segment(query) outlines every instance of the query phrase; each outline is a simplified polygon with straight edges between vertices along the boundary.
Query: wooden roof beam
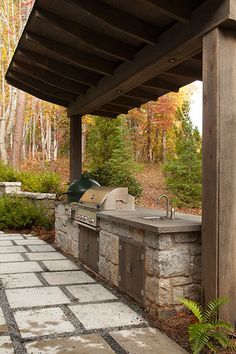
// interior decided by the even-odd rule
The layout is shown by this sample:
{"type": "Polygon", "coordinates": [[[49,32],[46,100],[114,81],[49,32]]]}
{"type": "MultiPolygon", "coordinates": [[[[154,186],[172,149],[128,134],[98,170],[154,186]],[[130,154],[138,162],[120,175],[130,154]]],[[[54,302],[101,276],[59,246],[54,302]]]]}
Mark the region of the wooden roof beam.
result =
{"type": "Polygon", "coordinates": [[[16,72],[17,71],[12,70],[9,74],[11,78],[16,80],[33,88],[47,95],[48,95],[61,99],[65,101],[71,101],[75,99],[76,97],[75,95],[71,94],[68,92],[61,89],[56,88],[50,85],[46,84],[39,80],[24,74],[16,72]]]}
{"type": "Polygon", "coordinates": [[[30,32],[26,32],[26,39],[34,42],[45,48],[50,51],[62,57],[67,59],[76,64],[80,66],[99,73],[106,75],[112,75],[116,65],[111,62],[91,54],[82,51],[69,46],[65,45],[54,40],[43,37],[30,32]]]}
{"type": "Polygon", "coordinates": [[[174,92],[178,92],[179,91],[179,87],[174,83],[163,80],[156,77],[146,82],[141,86],[144,88],[150,88],[150,89],[154,88],[162,89],[174,92]]]}
{"type": "Polygon", "coordinates": [[[96,109],[98,110],[94,110],[91,114],[90,112],[89,114],[97,116],[108,119],[118,118],[117,117],[118,114],[115,114],[110,112],[104,111],[100,109],[96,109]]]}
{"type": "Polygon", "coordinates": [[[26,92],[31,95],[48,102],[56,104],[60,106],[66,107],[69,105],[69,101],[62,100],[50,95],[42,93],[42,92],[36,89],[32,88],[32,87],[17,80],[11,77],[8,77],[7,80],[8,84],[12,85],[12,86],[16,87],[21,90],[26,92]]]}
{"type": "Polygon", "coordinates": [[[120,105],[124,107],[127,107],[127,109],[133,108],[139,106],[140,106],[140,101],[137,99],[129,97],[124,96],[120,96],[111,101],[112,104],[120,105]]]}
{"type": "Polygon", "coordinates": [[[201,62],[198,63],[200,64],[194,65],[196,63],[187,63],[187,62],[176,66],[168,70],[165,74],[169,74],[167,73],[173,74],[179,76],[186,77],[195,80],[202,80],[202,75],[201,62]]]}
{"type": "Polygon", "coordinates": [[[69,92],[77,94],[81,94],[85,93],[88,87],[85,85],[78,83],[77,82],[72,80],[66,79],[58,75],[43,69],[35,67],[32,65],[27,64],[22,62],[18,60],[15,60],[13,64],[13,68],[14,68],[18,71],[22,72],[27,75],[31,76],[43,82],[48,83],[53,86],[57,87],[69,92]]]}
{"type": "Polygon", "coordinates": [[[147,45],[137,53],[132,63],[124,63],[117,67],[112,76],[101,79],[97,87],[89,88],[85,95],[79,97],[74,103],[70,104],[68,111],[68,115],[79,114],[85,114],[85,113],[114,100],[119,96],[124,96],[127,92],[149,80],[169,70],[173,67],[173,63],[171,59],[175,58],[177,62],[181,62],[201,51],[202,45],[202,36],[213,28],[228,22],[230,17],[229,4],[230,0],[208,0],[196,9],[193,13],[189,24],[183,25],[182,23],[178,23],[172,27],[158,38],[158,42],[155,46],[147,45]]]}
{"type": "Polygon", "coordinates": [[[97,0],[68,0],[85,11],[90,15],[94,16],[98,20],[104,23],[111,28],[118,30],[123,33],[129,36],[144,42],[151,44],[155,44],[158,40],[158,36],[161,32],[160,29],[154,26],[123,11],[113,7],[107,4],[97,0]]]}
{"type": "Polygon", "coordinates": [[[121,106],[113,105],[112,103],[108,103],[110,104],[107,104],[103,106],[98,108],[99,110],[108,111],[106,112],[116,113],[117,115],[122,114],[127,114],[128,109],[126,108],[122,108],[121,106]]]}
{"type": "Polygon", "coordinates": [[[41,10],[36,10],[35,16],[40,19],[72,35],[78,39],[86,45],[91,47],[101,52],[116,58],[127,61],[131,61],[134,56],[136,51],[135,48],[127,44],[103,34],[99,33],[87,28],[82,25],[72,21],[63,18],[59,16],[46,11],[39,9],[41,10]]]}
{"type": "Polygon", "coordinates": [[[93,86],[101,79],[101,75],[95,73],[87,70],[82,69],[78,67],[77,68],[68,64],[61,62],[46,56],[44,56],[38,53],[27,50],[21,49],[18,51],[20,56],[27,58],[27,60],[31,60],[33,64],[38,65],[51,71],[65,78],[71,79],[75,81],[83,83],[89,86],[93,86]]]}
{"type": "Polygon", "coordinates": [[[180,0],[176,1],[170,0],[145,0],[148,2],[152,4],[156,7],[164,14],[170,17],[179,21],[180,22],[187,23],[190,21],[193,8],[192,5],[192,1],[190,0],[180,0]]]}
{"type": "Polygon", "coordinates": [[[142,87],[138,87],[126,93],[125,92],[125,96],[137,98],[137,99],[141,98],[147,101],[154,100],[155,102],[158,98],[160,96],[168,92],[168,91],[165,90],[165,93],[163,90],[155,89],[157,90],[151,89],[147,89],[142,87]]]}

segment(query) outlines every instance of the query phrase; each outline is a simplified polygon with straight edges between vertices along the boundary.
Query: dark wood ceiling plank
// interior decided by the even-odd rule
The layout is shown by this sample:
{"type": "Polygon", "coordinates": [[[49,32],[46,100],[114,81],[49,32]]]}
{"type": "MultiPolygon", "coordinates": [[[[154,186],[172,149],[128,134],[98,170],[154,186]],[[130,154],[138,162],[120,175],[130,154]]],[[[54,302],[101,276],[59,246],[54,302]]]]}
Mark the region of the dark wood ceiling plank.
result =
{"type": "Polygon", "coordinates": [[[36,11],[35,16],[40,19],[45,21],[51,25],[55,26],[60,29],[76,37],[86,45],[110,56],[127,61],[131,61],[135,54],[136,50],[137,49],[127,44],[103,34],[99,33],[87,28],[82,25],[72,21],[67,20],[59,16],[46,11],[40,9],[36,11]]]}
{"type": "Polygon", "coordinates": [[[12,78],[8,77],[7,82],[11,85],[18,88],[19,89],[26,92],[31,95],[36,97],[42,100],[56,104],[61,106],[66,107],[69,105],[69,101],[61,100],[53,96],[48,95],[43,93],[43,92],[33,88],[30,86],[12,78]]]}
{"type": "Polygon", "coordinates": [[[182,62],[200,51],[202,47],[202,36],[213,28],[228,21],[230,16],[229,9],[229,0],[222,1],[220,0],[209,0],[195,10],[192,15],[191,21],[186,25],[179,23],[160,36],[156,46],[145,46],[140,52],[136,54],[134,61],[131,63],[124,63],[116,69],[113,76],[102,79],[99,83],[96,88],[92,88],[88,89],[87,93],[76,100],[76,102],[71,104],[68,110],[68,115],[79,114],[83,114],[107,103],[112,101],[119,96],[124,94],[129,90],[136,87],[170,69],[174,65],[170,59],[175,58],[178,62],[182,62]]]}
{"type": "Polygon", "coordinates": [[[144,42],[151,44],[155,44],[161,31],[156,27],[123,11],[113,7],[101,1],[95,0],[68,0],[83,9],[90,15],[93,15],[95,18],[109,26],[109,27],[120,31],[132,37],[144,42]]]}
{"type": "Polygon", "coordinates": [[[120,96],[116,98],[110,102],[117,105],[119,105],[130,108],[131,107],[136,107],[140,105],[140,101],[135,99],[136,98],[132,98],[124,96],[120,96]]]}
{"type": "Polygon", "coordinates": [[[27,60],[31,60],[33,64],[39,65],[44,68],[48,69],[53,72],[65,78],[72,79],[75,81],[83,83],[89,86],[93,86],[101,79],[101,75],[95,73],[87,70],[82,69],[78,67],[77,68],[68,64],[58,61],[49,57],[45,56],[39,54],[28,50],[21,49],[17,51],[19,52],[19,57],[24,56],[27,60]]]}
{"type": "Polygon", "coordinates": [[[68,92],[61,89],[56,88],[50,85],[46,84],[39,80],[24,74],[16,72],[17,71],[12,70],[10,74],[11,78],[21,82],[28,85],[37,90],[49,95],[66,101],[70,101],[74,100],[76,96],[68,92]]]}
{"type": "Polygon", "coordinates": [[[138,87],[134,89],[125,93],[125,96],[137,98],[137,99],[141,98],[147,100],[155,100],[155,102],[158,98],[160,96],[165,93],[158,92],[160,93],[158,94],[148,89],[142,88],[143,87],[138,87]]]}
{"type": "Polygon", "coordinates": [[[96,56],[89,53],[86,53],[82,51],[69,46],[65,45],[54,40],[49,39],[45,37],[40,36],[30,32],[26,32],[26,39],[34,42],[54,53],[69,60],[74,63],[80,66],[96,72],[101,73],[105,75],[112,75],[115,68],[115,64],[111,62],[96,56]]]}
{"type": "Polygon", "coordinates": [[[116,113],[118,115],[124,113],[122,114],[127,114],[127,108],[122,108],[121,106],[117,106],[110,103],[108,104],[107,104],[103,106],[98,108],[100,110],[109,112],[114,113],[116,113]]]}
{"type": "Polygon", "coordinates": [[[91,113],[90,114],[92,115],[99,116],[103,118],[112,119],[117,118],[117,114],[111,113],[112,112],[103,111],[99,109],[96,110],[95,110],[91,113]]]}
{"type": "Polygon", "coordinates": [[[179,86],[174,83],[174,79],[173,82],[169,82],[158,78],[159,77],[156,77],[144,83],[141,87],[146,88],[156,88],[163,89],[174,92],[178,92],[179,90],[179,86]]]}
{"type": "Polygon", "coordinates": [[[51,85],[65,90],[72,93],[78,94],[82,94],[86,92],[87,86],[76,82],[72,80],[66,79],[58,75],[48,71],[22,62],[18,60],[15,60],[13,64],[13,68],[14,68],[18,71],[25,73],[25,74],[33,77],[51,85]]]}
{"type": "Polygon", "coordinates": [[[176,1],[170,0],[145,0],[148,2],[156,6],[160,11],[161,12],[166,15],[181,22],[186,23],[190,21],[192,12],[192,1],[190,0],[180,0],[176,1]]]}
{"type": "Polygon", "coordinates": [[[181,64],[176,66],[168,70],[165,74],[169,74],[168,73],[179,76],[184,77],[186,77],[195,80],[200,80],[202,79],[202,75],[201,62],[199,66],[197,65],[192,65],[187,63],[183,63],[181,64]]]}

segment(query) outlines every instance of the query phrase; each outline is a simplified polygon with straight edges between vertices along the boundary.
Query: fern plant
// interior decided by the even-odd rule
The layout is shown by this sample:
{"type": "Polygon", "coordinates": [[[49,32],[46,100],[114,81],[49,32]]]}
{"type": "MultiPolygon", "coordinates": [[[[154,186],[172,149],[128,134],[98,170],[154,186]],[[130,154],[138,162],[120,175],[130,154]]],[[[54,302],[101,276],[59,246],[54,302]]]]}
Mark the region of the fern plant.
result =
{"type": "Polygon", "coordinates": [[[222,305],[227,301],[223,298],[217,298],[216,300],[210,301],[204,309],[197,302],[187,299],[182,299],[181,301],[187,309],[191,311],[196,318],[197,322],[193,324],[189,325],[188,329],[189,339],[190,344],[193,354],[199,354],[204,349],[210,350],[210,352],[215,353],[221,348],[228,348],[232,350],[236,350],[236,346],[229,337],[235,332],[231,324],[220,319],[218,319],[219,310],[222,305]]]}

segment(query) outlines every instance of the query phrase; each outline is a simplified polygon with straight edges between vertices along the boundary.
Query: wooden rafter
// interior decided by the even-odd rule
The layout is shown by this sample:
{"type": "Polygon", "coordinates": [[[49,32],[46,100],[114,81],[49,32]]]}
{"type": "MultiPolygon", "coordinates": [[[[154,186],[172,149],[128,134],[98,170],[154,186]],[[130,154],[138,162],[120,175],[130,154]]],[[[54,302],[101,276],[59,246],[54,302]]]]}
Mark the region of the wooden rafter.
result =
{"type": "Polygon", "coordinates": [[[48,71],[16,60],[13,65],[13,66],[16,70],[40,80],[51,85],[65,90],[69,92],[77,94],[82,94],[86,92],[87,86],[76,82],[76,81],[71,80],[62,78],[62,77],[54,73],[48,71]]]}
{"type": "Polygon", "coordinates": [[[134,61],[131,63],[122,63],[115,71],[113,76],[102,79],[99,83],[96,88],[90,88],[87,93],[76,100],[76,102],[71,104],[68,111],[68,115],[75,114],[83,114],[107,103],[112,101],[120,95],[124,96],[127,92],[164,72],[170,70],[173,66],[173,58],[178,62],[184,62],[187,58],[199,53],[202,47],[202,36],[213,28],[229,20],[229,11],[228,0],[222,2],[221,0],[209,0],[194,11],[190,22],[186,25],[179,23],[174,26],[159,37],[157,45],[153,46],[149,45],[143,48],[140,52],[136,54],[134,61]]]}
{"type": "Polygon", "coordinates": [[[128,109],[139,106],[140,105],[140,101],[134,98],[124,96],[120,96],[111,101],[112,104],[120,105],[124,107],[127,107],[128,109]]]}
{"type": "Polygon", "coordinates": [[[69,46],[65,45],[54,40],[49,39],[45,37],[40,36],[30,32],[26,32],[26,39],[33,42],[37,43],[41,46],[45,47],[48,50],[55,53],[59,56],[63,57],[80,66],[96,72],[101,73],[105,75],[111,75],[116,66],[113,63],[109,61],[88,53],[82,51],[69,46]]]}
{"type": "Polygon", "coordinates": [[[24,74],[16,72],[17,71],[12,70],[11,74],[10,72],[10,77],[39,91],[47,95],[49,95],[63,100],[68,101],[74,100],[76,96],[68,92],[63,90],[44,83],[41,81],[24,74]]]}
{"type": "Polygon", "coordinates": [[[171,17],[172,18],[184,23],[186,23],[190,21],[192,12],[192,1],[190,0],[180,0],[176,1],[170,0],[145,0],[148,2],[156,6],[162,13],[171,17]]]}
{"type": "Polygon", "coordinates": [[[103,106],[98,108],[100,110],[101,110],[109,112],[119,114],[117,115],[124,113],[122,114],[126,114],[128,110],[126,109],[128,108],[122,108],[121,106],[113,105],[112,103],[108,103],[110,104],[107,104],[103,106]]]}
{"type": "Polygon", "coordinates": [[[135,54],[135,48],[127,44],[103,34],[99,33],[87,28],[84,26],[70,20],[67,20],[59,16],[43,10],[37,10],[35,16],[64,31],[74,36],[86,45],[96,49],[100,52],[104,53],[113,57],[127,61],[131,61],[135,54]]]}
{"type": "Polygon", "coordinates": [[[103,22],[111,28],[118,30],[123,33],[129,36],[145,42],[151,44],[155,44],[158,39],[158,35],[162,32],[158,28],[144,21],[122,11],[114,8],[107,4],[97,0],[68,0],[83,9],[88,13],[93,16],[98,20],[103,22]]]}
{"type": "Polygon", "coordinates": [[[27,60],[31,60],[33,64],[39,65],[44,68],[48,69],[53,72],[63,77],[79,82],[89,85],[95,85],[101,77],[100,75],[93,72],[76,67],[73,66],[39,54],[28,50],[20,49],[19,52],[19,58],[24,56],[27,60]]]}
{"type": "Polygon", "coordinates": [[[156,88],[163,89],[174,92],[178,92],[179,89],[178,85],[175,84],[173,80],[173,82],[169,82],[158,78],[159,77],[156,77],[146,82],[141,86],[144,88],[156,88]]]}
{"type": "Polygon", "coordinates": [[[34,89],[34,88],[15,79],[14,79],[11,77],[10,76],[7,80],[8,83],[21,90],[26,92],[31,95],[43,100],[46,101],[65,107],[69,106],[69,102],[64,100],[59,99],[53,96],[47,95],[49,94],[45,94],[40,90],[34,89]]]}
{"type": "Polygon", "coordinates": [[[175,75],[189,78],[195,80],[200,80],[202,79],[202,75],[201,62],[197,63],[194,63],[193,60],[190,64],[190,62],[183,63],[172,68],[166,72],[166,74],[170,73],[175,75]]]}
{"type": "Polygon", "coordinates": [[[110,119],[111,118],[117,118],[117,115],[119,114],[115,114],[110,112],[104,111],[100,109],[96,109],[98,110],[94,110],[91,114],[90,112],[91,115],[99,116],[101,117],[110,119]]]}

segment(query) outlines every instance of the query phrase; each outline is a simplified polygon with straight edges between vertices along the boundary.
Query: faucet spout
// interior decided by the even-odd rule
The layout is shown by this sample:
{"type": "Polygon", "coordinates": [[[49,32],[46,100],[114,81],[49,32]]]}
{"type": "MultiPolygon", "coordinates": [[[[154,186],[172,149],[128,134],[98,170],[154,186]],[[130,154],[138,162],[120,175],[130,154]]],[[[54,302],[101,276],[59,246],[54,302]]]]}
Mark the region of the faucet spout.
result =
{"type": "Polygon", "coordinates": [[[166,201],[166,218],[169,218],[169,210],[170,206],[169,197],[167,195],[163,194],[159,196],[157,200],[158,205],[162,199],[165,199],[166,201]]]}

